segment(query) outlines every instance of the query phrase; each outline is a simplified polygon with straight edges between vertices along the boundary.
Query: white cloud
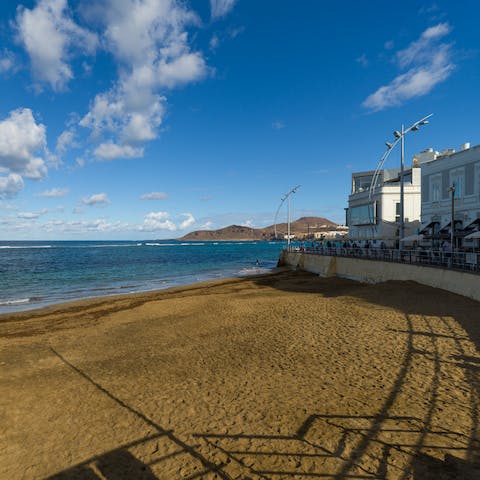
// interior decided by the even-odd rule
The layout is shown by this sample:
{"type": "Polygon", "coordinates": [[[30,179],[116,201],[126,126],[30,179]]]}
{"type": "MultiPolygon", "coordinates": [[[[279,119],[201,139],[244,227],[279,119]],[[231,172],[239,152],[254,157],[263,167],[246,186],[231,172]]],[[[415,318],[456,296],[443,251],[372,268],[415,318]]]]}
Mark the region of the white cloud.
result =
{"type": "MultiPolygon", "coordinates": [[[[164,94],[171,89],[199,81],[213,73],[202,52],[192,46],[189,29],[202,26],[201,20],[185,0],[108,0],[74,3],[67,0],[36,0],[31,7],[18,6],[15,22],[17,40],[29,56],[36,88],[50,87],[55,91],[65,90],[74,75],[74,64],[81,68],[85,63],[81,55],[94,55],[98,47],[112,55],[118,74],[108,90],[100,92],[92,98],[88,111],[74,123],[89,130],[91,147],[86,153],[99,160],[143,157],[144,144],[157,138],[165,115],[167,101],[164,94]]],[[[67,129],[59,135],[54,152],[49,153],[44,143],[45,156],[37,156],[28,173],[10,172],[33,178],[44,177],[48,167],[60,165],[63,154],[70,148],[80,148],[81,135],[70,121],[67,129]]],[[[233,7],[234,1],[214,2],[212,9],[218,15],[224,15],[233,7]]],[[[5,49],[3,56],[0,50],[0,69],[9,70],[14,60],[13,54],[5,49]]],[[[83,166],[83,159],[77,165],[83,166]]]]}
{"type": "Polygon", "coordinates": [[[214,50],[219,46],[220,42],[220,40],[217,34],[214,34],[211,38],[209,44],[209,45],[212,50],[214,50]]]}
{"type": "Polygon", "coordinates": [[[46,146],[46,130],[44,125],[36,123],[31,110],[27,108],[11,111],[10,114],[5,120],[0,121],[0,171],[9,171],[13,173],[17,173],[28,178],[38,179],[46,175],[47,169],[43,159],[34,155],[40,151],[45,152],[46,146]]]}
{"type": "Polygon", "coordinates": [[[199,226],[200,229],[204,229],[208,230],[212,228],[213,224],[213,222],[209,220],[203,224],[199,226]]]}
{"type": "Polygon", "coordinates": [[[136,96],[137,87],[129,85],[127,90],[124,84],[108,92],[99,94],[95,98],[88,113],[82,119],[79,124],[92,130],[92,137],[97,138],[105,134],[111,134],[118,137],[123,141],[134,143],[154,139],[156,135],[155,128],[161,124],[164,98],[153,94],[140,88],[136,96]]]}
{"type": "MultiPolygon", "coordinates": [[[[191,213],[183,213],[177,216],[178,223],[171,219],[171,215],[165,211],[159,211],[151,212],[145,215],[142,223],[131,224],[126,222],[116,221],[109,221],[104,218],[98,218],[95,220],[67,220],[54,219],[42,222],[36,221],[42,216],[50,211],[46,209],[36,212],[23,212],[0,219],[0,223],[8,225],[10,229],[27,231],[34,228],[38,231],[45,231],[51,233],[69,233],[77,235],[84,235],[90,232],[162,232],[173,232],[188,228],[195,223],[195,219],[191,213]]],[[[72,213],[84,213],[80,207],[76,207],[72,213]]],[[[214,223],[208,221],[201,227],[208,228],[214,223]]],[[[0,207],[6,206],[0,203],[0,207]]],[[[56,211],[61,211],[57,207],[56,211]]],[[[50,210],[51,214],[54,210],[50,210]]]]}
{"type": "Polygon", "coordinates": [[[45,162],[48,167],[58,168],[61,164],[62,162],[60,156],[51,152],[46,147],[45,152],[45,162]]]}
{"type": "Polygon", "coordinates": [[[399,75],[387,85],[381,87],[363,101],[363,106],[374,111],[381,110],[388,107],[400,105],[409,99],[427,94],[438,84],[447,79],[455,68],[452,58],[451,45],[444,43],[438,44],[438,40],[442,38],[450,32],[450,26],[446,23],[442,23],[425,30],[417,41],[413,42],[405,49],[398,52],[395,58],[400,68],[410,68],[406,72],[399,75]]]}
{"type": "Polygon", "coordinates": [[[272,128],[276,130],[279,130],[285,128],[285,126],[286,126],[284,122],[279,120],[277,120],[272,123],[272,128]]]}
{"type": "Polygon", "coordinates": [[[41,197],[53,198],[57,198],[66,196],[69,192],[69,189],[65,188],[53,188],[49,190],[45,190],[37,195],[41,197]]]}
{"type": "Polygon", "coordinates": [[[451,58],[450,47],[446,45],[439,48],[437,52],[433,55],[432,61],[426,65],[413,68],[405,73],[398,76],[388,85],[381,87],[364,101],[363,105],[368,108],[374,110],[381,110],[388,107],[400,105],[405,101],[409,99],[427,94],[439,83],[447,79],[453,71],[454,66],[450,59],[451,58]]]}
{"type": "Polygon", "coordinates": [[[15,70],[16,68],[15,62],[15,58],[14,54],[10,51],[6,49],[4,49],[2,54],[0,56],[0,74],[4,74],[15,70]]]}
{"type": "Polygon", "coordinates": [[[230,27],[227,31],[228,34],[230,38],[234,39],[245,31],[245,27],[243,26],[239,26],[237,27],[230,27]]]}
{"type": "Polygon", "coordinates": [[[152,192],[148,193],[141,195],[140,199],[145,200],[162,200],[168,198],[169,195],[167,193],[163,192],[152,192]]]}
{"type": "Polygon", "coordinates": [[[57,139],[56,150],[59,154],[64,154],[70,147],[77,148],[79,147],[79,145],[75,138],[77,134],[73,128],[69,128],[61,133],[57,139]]]}
{"type": "Polygon", "coordinates": [[[420,8],[418,12],[420,14],[430,14],[438,11],[439,9],[438,5],[434,3],[431,5],[425,6],[425,5],[420,8]]]}
{"type": "Polygon", "coordinates": [[[22,212],[18,213],[17,217],[21,219],[25,219],[30,220],[36,219],[43,215],[47,213],[49,211],[46,209],[41,210],[43,211],[35,212],[22,212]]]}
{"type": "Polygon", "coordinates": [[[417,65],[421,62],[429,62],[433,51],[434,41],[443,37],[450,33],[451,29],[448,23],[441,23],[437,25],[426,29],[417,41],[411,43],[407,48],[397,52],[396,56],[398,63],[401,68],[404,68],[410,65],[417,65]]]}
{"type": "Polygon", "coordinates": [[[184,27],[189,24],[200,24],[199,19],[193,11],[187,9],[183,2],[175,0],[145,0],[141,2],[134,0],[106,0],[103,11],[98,12],[98,20],[105,22],[105,38],[107,46],[118,59],[127,66],[140,66],[154,63],[160,56],[174,58],[185,52],[187,37],[184,27]]]}
{"type": "MultiPolygon", "coordinates": [[[[18,210],[19,208],[17,206],[10,203],[8,203],[0,202],[0,208],[8,210],[18,210]]],[[[0,181],[1,183],[1,179],[0,181]]]]}
{"type": "Polygon", "coordinates": [[[369,66],[369,62],[365,53],[361,53],[363,54],[356,58],[356,62],[360,64],[361,66],[365,68],[369,66]]]}
{"type": "Polygon", "coordinates": [[[137,144],[156,139],[165,111],[165,98],[161,91],[200,80],[208,74],[209,70],[201,53],[190,49],[187,26],[200,23],[198,17],[181,2],[174,0],[145,0],[141,2],[130,0],[117,1],[109,0],[102,6],[98,6],[94,13],[96,19],[105,25],[104,45],[113,55],[119,66],[119,79],[109,91],[98,94],[90,105],[89,111],[80,121],[81,126],[91,129],[92,139],[102,141],[104,146],[95,153],[97,157],[108,159],[143,156],[143,151],[137,144]]]}
{"type": "Polygon", "coordinates": [[[75,23],[68,8],[67,0],[39,0],[36,6],[31,10],[20,5],[17,12],[17,23],[18,37],[28,54],[30,58],[34,75],[41,83],[48,83],[54,91],[59,91],[64,89],[69,80],[73,79],[73,73],[68,63],[72,50],[76,49],[86,53],[94,53],[98,42],[96,35],[75,23]]]}
{"type": "Polygon", "coordinates": [[[163,107],[164,98],[158,96],[152,95],[152,103],[144,108],[142,111],[132,112],[126,115],[122,120],[123,125],[121,125],[120,134],[121,141],[123,142],[135,144],[139,142],[144,142],[152,140],[157,137],[157,132],[156,130],[161,124],[164,111],[164,105],[163,107]]]}
{"type": "Polygon", "coordinates": [[[12,111],[6,119],[0,121],[0,174],[8,174],[4,177],[0,177],[0,196],[11,198],[23,189],[23,177],[34,179],[43,178],[47,172],[47,168],[44,159],[37,155],[41,152],[44,156],[48,154],[46,147],[46,130],[44,125],[36,123],[31,110],[27,108],[12,111]]]}
{"type": "Polygon", "coordinates": [[[248,219],[241,223],[243,224],[240,225],[245,226],[250,228],[254,228],[254,223],[252,219],[248,219]]]}
{"type": "Polygon", "coordinates": [[[106,205],[111,203],[106,193],[98,193],[82,199],[82,203],[89,206],[92,205],[106,205]]]}
{"type": "MultiPolygon", "coordinates": [[[[274,212],[260,212],[253,214],[250,212],[232,212],[228,213],[198,219],[200,224],[207,222],[213,222],[213,225],[217,226],[216,228],[222,227],[226,225],[246,225],[247,221],[250,226],[254,225],[257,227],[267,226],[272,224],[272,219],[274,215],[274,212]]],[[[302,212],[303,215],[308,216],[317,215],[317,213],[306,213],[302,212]]]]}
{"type": "Polygon", "coordinates": [[[384,43],[384,47],[386,50],[390,50],[393,49],[394,45],[394,41],[393,40],[389,40],[384,43]]]}
{"type": "Polygon", "coordinates": [[[234,6],[237,0],[210,0],[211,11],[211,15],[212,19],[216,19],[225,16],[234,6]]]}
{"type": "Polygon", "coordinates": [[[109,222],[101,218],[94,220],[72,221],[52,220],[38,226],[36,227],[50,233],[54,232],[71,233],[81,235],[87,232],[119,232],[131,229],[131,226],[127,223],[118,221],[114,222],[109,222]]]}
{"type": "Polygon", "coordinates": [[[94,151],[94,155],[98,158],[102,160],[112,160],[120,158],[137,158],[143,156],[143,148],[133,147],[129,145],[120,145],[113,143],[112,141],[100,144],[94,151]]]}
{"type": "Polygon", "coordinates": [[[191,226],[195,223],[195,219],[191,213],[182,213],[181,216],[186,217],[179,225],[178,228],[181,230],[185,229],[191,226]]]}
{"type": "Polygon", "coordinates": [[[216,50],[219,46],[222,43],[226,40],[230,39],[234,39],[245,31],[245,26],[238,26],[236,27],[231,27],[227,28],[224,32],[220,33],[214,33],[211,38],[209,42],[209,46],[210,50],[216,50]]]}
{"type": "Polygon", "coordinates": [[[158,85],[172,88],[201,79],[205,76],[207,71],[205,61],[199,52],[195,52],[193,53],[185,53],[178,57],[169,61],[163,59],[159,62],[157,67],[158,79],[158,85]]]}
{"type": "Polygon", "coordinates": [[[144,223],[142,227],[139,228],[142,230],[150,231],[161,230],[166,230],[173,231],[177,230],[177,226],[169,219],[170,216],[168,212],[158,211],[160,212],[151,212],[144,216],[144,223]]]}
{"type": "Polygon", "coordinates": [[[18,231],[24,231],[31,232],[32,228],[36,228],[36,219],[19,219],[18,217],[14,217],[10,216],[10,217],[0,219],[0,224],[7,226],[9,230],[18,231]]]}
{"type": "Polygon", "coordinates": [[[41,215],[37,213],[25,212],[23,212],[18,214],[18,218],[25,219],[35,219],[39,217],[41,215]]]}
{"type": "Polygon", "coordinates": [[[13,198],[17,193],[23,189],[23,181],[21,176],[17,174],[13,173],[5,177],[0,177],[0,198],[13,198]]]}
{"type": "Polygon", "coordinates": [[[177,224],[172,221],[170,213],[163,211],[156,212],[151,212],[145,215],[143,225],[138,226],[137,229],[141,231],[151,231],[162,230],[173,231],[186,229],[195,223],[195,219],[191,213],[183,213],[179,216],[185,218],[177,224]]]}

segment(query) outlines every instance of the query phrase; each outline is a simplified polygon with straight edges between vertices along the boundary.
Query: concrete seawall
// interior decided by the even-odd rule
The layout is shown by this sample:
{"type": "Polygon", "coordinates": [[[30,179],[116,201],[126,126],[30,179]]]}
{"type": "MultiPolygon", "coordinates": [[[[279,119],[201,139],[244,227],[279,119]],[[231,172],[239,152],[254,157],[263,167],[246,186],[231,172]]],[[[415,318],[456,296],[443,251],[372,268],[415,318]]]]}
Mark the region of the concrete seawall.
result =
{"type": "Polygon", "coordinates": [[[432,267],[364,259],[307,254],[300,252],[284,252],[280,254],[279,266],[289,266],[293,268],[297,268],[326,277],[336,276],[350,279],[366,283],[377,283],[391,280],[406,281],[414,281],[426,285],[442,289],[480,301],[480,276],[476,274],[432,267]]]}

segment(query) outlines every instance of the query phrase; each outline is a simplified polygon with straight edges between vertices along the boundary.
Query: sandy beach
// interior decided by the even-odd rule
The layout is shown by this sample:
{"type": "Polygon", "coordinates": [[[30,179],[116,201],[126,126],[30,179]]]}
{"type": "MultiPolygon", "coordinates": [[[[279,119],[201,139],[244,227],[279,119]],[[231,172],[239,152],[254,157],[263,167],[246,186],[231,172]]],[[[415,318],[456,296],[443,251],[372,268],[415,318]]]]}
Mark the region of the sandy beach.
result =
{"type": "Polygon", "coordinates": [[[0,372],[1,392],[0,479],[298,479],[321,478],[429,479],[480,478],[480,304],[457,295],[412,283],[394,282],[373,286],[336,278],[323,279],[304,272],[281,272],[260,277],[231,279],[130,296],[91,299],[35,311],[0,317],[0,372]]]}

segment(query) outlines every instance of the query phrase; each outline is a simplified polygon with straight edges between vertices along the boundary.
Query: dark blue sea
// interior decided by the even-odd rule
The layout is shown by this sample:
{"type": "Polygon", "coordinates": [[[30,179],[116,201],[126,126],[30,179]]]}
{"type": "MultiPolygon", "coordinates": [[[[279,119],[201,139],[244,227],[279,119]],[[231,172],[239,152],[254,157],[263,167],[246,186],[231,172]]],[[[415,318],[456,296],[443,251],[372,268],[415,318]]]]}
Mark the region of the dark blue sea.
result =
{"type": "Polygon", "coordinates": [[[188,284],[200,281],[267,272],[276,266],[283,243],[274,242],[184,242],[170,241],[71,241],[0,242],[0,313],[4,313],[30,309],[71,300],[91,297],[153,290],[188,284]],[[259,266],[255,266],[258,258],[259,266]]]}

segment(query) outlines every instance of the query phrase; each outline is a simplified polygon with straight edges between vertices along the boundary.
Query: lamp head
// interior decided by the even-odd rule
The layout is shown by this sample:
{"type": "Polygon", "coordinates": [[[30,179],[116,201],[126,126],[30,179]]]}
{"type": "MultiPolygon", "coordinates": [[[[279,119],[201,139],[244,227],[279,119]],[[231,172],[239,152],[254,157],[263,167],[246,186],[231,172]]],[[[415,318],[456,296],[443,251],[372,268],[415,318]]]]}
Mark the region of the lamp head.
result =
{"type": "Polygon", "coordinates": [[[429,123],[429,122],[428,120],[424,120],[420,122],[419,125],[425,125],[429,123]]]}
{"type": "Polygon", "coordinates": [[[398,131],[394,131],[393,134],[397,139],[401,137],[401,133],[398,131]]]}
{"type": "Polygon", "coordinates": [[[385,144],[389,150],[393,147],[393,144],[389,142],[385,142],[385,144]]]}
{"type": "Polygon", "coordinates": [[[418,125],[414,125],[411,129],[412,131],[416,131],[419,130],[419,126],[418,125]]]}

